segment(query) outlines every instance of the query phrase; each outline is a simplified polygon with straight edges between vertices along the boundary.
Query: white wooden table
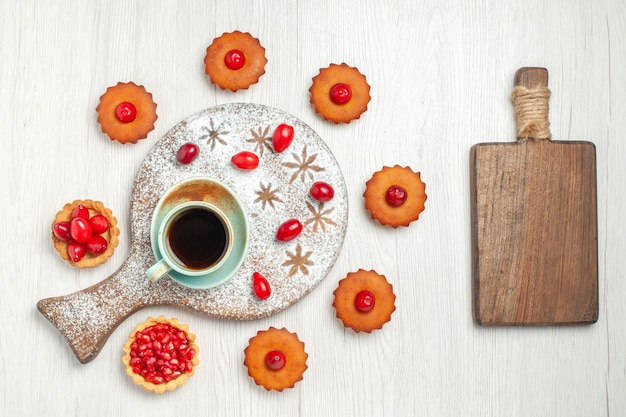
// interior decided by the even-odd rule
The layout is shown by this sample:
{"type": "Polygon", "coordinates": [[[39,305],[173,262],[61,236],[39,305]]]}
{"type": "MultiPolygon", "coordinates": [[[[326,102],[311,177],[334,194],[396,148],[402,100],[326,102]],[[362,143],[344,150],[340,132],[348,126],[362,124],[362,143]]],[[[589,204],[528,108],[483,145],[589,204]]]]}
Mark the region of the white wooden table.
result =
{"type": "Polygon", "coordinates": [[[0,311],[0,416],[262,415],[342,416],[626,416],[626,257],[625,208],[626,118],[626,5],[622,0],[574,1],[280,1],[31,1],[0,0],[0,180],[2,184],[0,311]],[[305,121],[324,139],[343,168],[351,210],[345,243],[333,270],[313,292],[288,309],[262,320],[239,322],[221,320],[170,307],[149,308],[133,314],[112,335],[96,360],[80,365],[60,333],[35,309],[38,299],[74,292],[101,281],[119,268],[129,251],[129,203],[135,172],[155,142],[180,120],[205,108],[228,102],[260,103],[284,110],[305,121]],[[514,140],[514,120],[509,96],[516,68],[542,65],[550,71],[552,133],[555,139],[592,140],[597,148],[600,314],[598,323],[584,327],[482,328],[472,323],[468,151],[475,142],[514,140]],[[201,365],[184,387],[159,397],[141,389],[126,376],[120,359],[127,336],[137,323],[157,314],[177,317],[198,335],[201,365]],[[60,260],[50,243],[49,228],[55,213],[64,203],[81,197],[101,200],[115,212],[121,228],[121,243],[110,261],[92,270],[79,270],[60,260]],[[243,364],[243,351],[250,336],[271,326],[289,328],[304,340],[309,358],[304,380],[282,393],[268,392],[252,383],[243,364]],[[362,197],[365,181],[384,165],[408,165],[421,172],[429,193],[425,211],[411,227],[395,230],[379,226],[365,213],[362,197]],[[338,279],[359,268],[374,269],[388,277],[397,293],[397,311],[381,331],[362,335],[343,328],[330,304],[338,279]],[[259,83],[244,92],[225,92],[212,85],[202,71],[205,50],[215,36],[234,30],[250,31],[265,45],[269,62],[259,83]],[[94,111],[103,90],[119,81],[133,81],[147,86],[159,106],[156,127],[146,140],[124,147],[102,135],[94,111]],[[337,126],[320,119],[309,103],[309,83],[320,67],[343,62],[361,69],[372,86],[370,107],[358,122],[337,126]]]}

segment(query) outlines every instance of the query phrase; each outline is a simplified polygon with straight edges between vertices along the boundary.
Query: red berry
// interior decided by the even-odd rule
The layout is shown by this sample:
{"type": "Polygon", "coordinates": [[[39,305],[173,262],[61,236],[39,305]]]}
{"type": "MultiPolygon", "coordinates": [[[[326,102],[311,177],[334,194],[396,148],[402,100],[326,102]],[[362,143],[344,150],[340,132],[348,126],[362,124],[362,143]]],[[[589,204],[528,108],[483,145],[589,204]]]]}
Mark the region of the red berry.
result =
{"type": "Polygon", "coordinates": [[[351,98],[352,94],[350,86],[344,83],[337,83],[331,88],[330,93],[330,97],[332,102],[339,105],[347,103],[351,98]]]}
{"type": "Polygon", "coordinates": [[[265,361],[268,368],[272,370],[279,370],[283,368],[286,364],[286,360],[285,356],[283,352],[279,350],[272,350],[266,354],[265,361]]]}
{"type": "Polygon", "coordinates": [[[238,168],[244,170],[253,170],[257,168],[259,164],[259,157],[252,152],[247,151],[243,151],[236,154],[231,158],[231,162],[238,168]]]}
{"type": "Polygon", "coordinates": [[[272,136],[272,146],[275,152],[280,153],[287,149],[292,142],[294,137],[294,128],[287,124],[280,124],[275,130],[272,136]]]}
{"type": "Polygon", "coordinates": [[[189,142],[182,145],[177,152],[176,157],[177,161],[182,164],[188,164],[195,160],[199,153],[199,147],[194,143],[189,142]]]}
{"type": "Polygon", "coordinates": [[[74,217],[70,223],[70,232],[72,239],[80,243],[86,243],[92,235],[92,228],[88,220],[86,220],[81,217],[74,217]]]}
{"type": "Polygon", "coordinates": [[[259,299],[264,300],[268,298],[271,294],[271,289],[269,283],[265,277],[257,272],[253,272],[253,289],[255,294],[259,299]]]}
{"type": "Polygon", "coordinates": [[[193,369],[193,358],[196,353],[195,349],[191,348],[186,333],[166,323],[158,323],[134,333],[135,340],[131,343],[129,355],[130,359],[129,364],[134,372],[147,380],[156,384],[166,383],[185,373],[190,373],[193,369]]]}
{"type": "Polygon", "coordinates": [[[73,262],[79,262],[84,256],[86,252],[86,247],[84,243],[76,242],[77,241],[72,241],[68,243],[67,251],[70,258],[73,262]]]}
{"type": "Polygon", "coordinates": [[[82,219],[88,220],[90,215],[88,208],[83,205],[84,204],[79,204],[72,210],[71,217],[73,219],[77,217],[84,218],[82,219]]]}
{"type": "Polygon", "coordinates": [[[72,240],[70,229],[70,222],[64,221],[58,222],[53,224],[53,232],[56,237],[61,240],[68,242],[72,240]]]}
{"type": "Polygon", "coordinates": [[[385,197],[388,204],[395,207],[401,206],[405,202],[407,198],[407,194],[406,190],[402,187],[397,185],[392,185],[387,189],[385,197]]]}
{"type": "Polygon", "coordinates": [[[137,113],[136,107],[132,103],[126,102],[122,102],[117,106],[115,111],[117,117],[120,122],[125,123],[129,123],[135,120],[137,113]]]}
{"type": "Polygon", "coordinates": [[[280,225],[277,231],[276,235],[276,239],[284,242],[292,240],[296,238],[303,230],[303,226],[299,220],[295,219],[290,219],[280,225]]]}
{"type": "Polygon", "coordinates": [[[227,52],[224,58],[224,62],[227,68],[233,70],[237,70],[241,69],[244,65],[246,60],[244,54],[239,50],[234,49],[227,52]]]}
{"type": "Polygon", "coordinates": [[[327,202],[331,200],[334,196],[334,190],[332,186],[325,182],[319,181],[312,184],[309,193],[312,198],[321,202],[327,202]]]}
{"type": "Polygon", "coordinates": [[[374,308],[375,302],[375,297],[374,293],[368,290],[363,290],[356,294],[354,302],[357,309],[362,312],[368,312],[374,308]]]}
{"type": "Polygon", "coordinates": [[[100,214],[96,214],[89,219],[89,222],[92,228],[92,234],[101,234],[107,231],[109,226],[108,220],[105,216],[100,214]]]}
{"type": "Polygon", "coordinates": [[[99,235],[92,235],[85,244],[86,249],[89,253],[96,254],[100,254],[107,250],[108,244],[105,238],[99,235]]]}

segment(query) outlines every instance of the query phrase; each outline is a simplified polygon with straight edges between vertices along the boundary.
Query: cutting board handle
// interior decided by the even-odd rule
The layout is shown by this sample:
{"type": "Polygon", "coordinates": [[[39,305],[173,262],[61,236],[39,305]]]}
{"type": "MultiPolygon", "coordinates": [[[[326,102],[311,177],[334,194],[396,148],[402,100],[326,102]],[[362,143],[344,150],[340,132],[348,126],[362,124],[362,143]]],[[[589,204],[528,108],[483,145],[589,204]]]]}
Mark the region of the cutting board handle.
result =
{"type": "Polygon", "coordinates": [[[524,67],[517,70],[515,74],[514,81],[515,86],[511,95],[514,104],[517,136],[517,141],[534,140],[547,140],[551,139],[550,125],[549,120],[549,107],[550,91],[548,87],[548,72],[546,68],[532,67],[524,67]]]}
{"type": "Polygon", "coordinates": [[[115,328],[129,316],[145,306],[141,297],[135,297],[133,283],[138,279],[145,279],[144,275],[137,277],[137,258],[139,254],[135,253],[130,255],[118,271],[96,285],[68,295],[43,299],[37,303],[38,310],[63,334],[78,360],[82,363],[88,363],[96,357],[115,328]],[[126,302],[132,296],[134,302],[126,302]]]}

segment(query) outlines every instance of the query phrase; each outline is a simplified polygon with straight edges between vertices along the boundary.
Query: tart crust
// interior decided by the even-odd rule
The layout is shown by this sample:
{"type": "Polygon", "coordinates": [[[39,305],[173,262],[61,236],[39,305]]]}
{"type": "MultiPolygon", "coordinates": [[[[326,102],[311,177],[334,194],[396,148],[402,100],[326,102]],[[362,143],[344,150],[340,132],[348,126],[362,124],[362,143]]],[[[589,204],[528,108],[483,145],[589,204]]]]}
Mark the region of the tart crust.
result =
{"type": "Polygon", "coordinates": [[[61,257],[72,265],[81,268],[88,268],[97,266],[107,261],[113,254],[116,247],[118,247],[120,230],[117,226],[117,220],[113,215],[111,210],[105,207],[103,203],[99,201],[89,200],[74,200],[73,202],[65,204],[63,208],[57,213],[51,227],[51,235],[54,247],[59,253],[61,257]],[[84,205],[89,211],[90,217],[96,214],[100,214],[106,217],[110,228],[101,235],[107,240],[107,249],[102,253],[96,255],[87,252],[83,258],[77,262],[72,261],[68,253],[68,242],[62,240],[56,237],[53,230],[54,224],[58,222],[71,220],[71,212],[80,204],[84,205]]]}
{"type": "Polygon", "coordinates": [[[295,333],[290,333],[286,328],[278,329],[271,327],[267,330],[259,332],[249,340],[249,346],[244,350],[245,356],[244,364],[248,369],[248,375],[252,377],[256,384],[262,386],[267,390],[282,391],[287,388],[291,388],[299,381],[303,379],[303,374],[307,368],[306,362],[308,355],[304,349],[304,343],[300,341],[295,333]],[[267,354],[274,350],[279,350],[285,355],[285,366],[278,370],[272,370],[266,364],[265,359],[267,354]]]}
{"type": "Polygon", "coordinates": [[[118,82],[117,85],[109,87],[106,91],[100,98],[100,102],[96,109],[98,116],[97,120],[101,127],[102,132],[109,136],[110,140],[115,140],[121,143],[135,143],[139,140],[147,137],[148,133],[154,129],[154,123],[157,119],[156,108],[157,106],[153,100],[152,94],[146,91],[145,87],[131,82],[126,83],[118,82]],[[136,109],[136,118],[131,122],[126,123],[119,120],[116,114],[116,109],[118,105],[125,102],[132,103],[136,109]]]}
{"type": "Polygon", "coordinates": [[[388,282],[385,276],[380,274],[373,270],[366,271],[362,269],[357,270],[359,271],[348,273],[345,278],[339,281],[338,286],[333,293],[334,297],[333,306],[336,310],[337,317],[343,322],[344,326],[348,327],[357,332],[364,332],[369,333],[374,330],[379,329],[391,319],[391,315],[395,310],[395,296],[392,285],[388,282]],[[374,294],[375,298],[374,308],[367,312],[362,312],[357,309],[355,305],[355,298],[360,291],[369,290],[374,294]]]}
{"type": "Polygon", "coordinates": [[[361,114],[366,111],[370,98],[370,87],[364,75],[360,73],[358,69],[344,63],[340,64],[331,64],[326,68],[320,69],[319,74],[312,79],[312,84],[309,90],[311,95],[310,102],[314,105],[315,111],[325,119],[337,123],[349,123],[353,120],[360,118],[361,114]],[[330,96],[330,92],[333,86],[338,83],[346,84],[350,87],[352,94],[350,100],[342,104],[337,104],[333,102],[330,96]]]}
{"type": "Polygon", "coordinates": [[[170,391],[184,384],[188,378],[194,374],[195,368],[199,363],[198,355],[199,349],[195,342],[196,336],[189,332],[188,326],[179,322],[176,318],[169,319],[164,316],[160,316],[156,318],[149,317],[145,322],[138,324],[133,332],[129,335],[129,339],[123,347],[125,353],[122,357],[122,361],[126,368],[127,375],[131,377],[134,383],[140,385],[146,390],[155,392],[157,394],[161,394],[166,391],[170,391]],[[185,333],[190,347],[196,351],[192,359],[193,368],[188,372],[183,373],[174,379],[162,384],[156,384],[147,380],[142,376],[134,372],[130,363],[131,357],[130,355],[132,342],[135,342],[136,333],[157,324],[167,324],[185,333]]]}
{"type": "Polygon", "coordinates": [[[246,32],[235,31],[228,33],[224,33],[220,36],[214,39],[212,43],[207,48],[204,60],[205,68],[205,72],[209,77],[212,82],[222,89],[227,90],[236,91],[242,89],[247,89],[251,85],[256,84],[261,76],[265,73],[265,66],[267,62],[265,54],[265,49],[260,43],[258,39],[246,32]],[[232,50],[238,50],[243,53],[245,60],[244,66],[236,70],[232,70],[226,66],[224,59],[227,53],[232,50]]]}
{"type": "Polygon", "coordinates": [[[363,195],[365,199],[365,207],[369,212],[372,218],[384,225],[396,228],[400,226],[407,226],[413,221],[418,219],[420,214],[425,208],[425,202],[427,198],[425,191],[425,185],[422,181],[420,172],[414,172],[408,167],[403,167],[396,165],[392,167],[384,167],[379,171],[374,173],[372,177],[366,182],[366,189],[363,195]],[[386,198],[386,193],[389,187],[394,186],[399,186],[405,189],[407,193],[407,200],[401,205],[396,207],[387,203],[386,198]]]}

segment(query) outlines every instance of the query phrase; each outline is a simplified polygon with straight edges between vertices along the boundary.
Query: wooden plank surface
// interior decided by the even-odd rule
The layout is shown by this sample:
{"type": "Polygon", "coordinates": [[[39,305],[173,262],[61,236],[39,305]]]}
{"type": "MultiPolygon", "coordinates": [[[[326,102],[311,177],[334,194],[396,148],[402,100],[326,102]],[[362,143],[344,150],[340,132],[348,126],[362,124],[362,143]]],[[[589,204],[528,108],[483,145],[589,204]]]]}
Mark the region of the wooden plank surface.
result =
{"type": "Polygon", "coordinates": [[[64,1],[0,0],[0,181],[2,185],[0,311],[4,326],[0,338],[0,416],[183,416],[410,416],[429,417],[626,416],[626,302],[626,192],[626,76],[626,3],[622,0],[570,1],[521,0],[501,1],[437,0],[342,1],[266,0],[236,2],[231,0],[120,0],[64,1]],[[66,294],[96,284],[119,269],[130,251],[130,201],[137,170],[158,139],[184,118],[210,106],[235,102],[261,103],[300,117],[326,141],[344,171],[350,208],[345,244],[329,276],[303,300],[271,318],[241,322],[213,319],[189,310],[157,305],[133,314],[113,332],[97,358],[85,365],[79,363],[61,334],[36,310],[37,299],[66,294]],[[479,327],[472,321],[469,168],[469,150],[475,143],[514,141],[515,125],[509,94],[515,69],[528,64],[548,67],[551,75],[551,130],[555,139],[588,140],[596,145],[598,194],[599,319],[595,326],[479,327]],[[197,337],[201,365],[184,386],[157,397],[132,384],[121,363],[122,347],[136,324],[159,314],[180,319],[197,337]],[[111,260],[95,269],[77,271],[59,258],[50,242],[50,222],[62,205],[77,198],[99,199],[115,212],[121,232],[120,243],[111,260]],[[363,185],[375,170],[398,163],[421,171],[428,195],[426,209],[410,227],[391,231],[372,222],[362,204],[363,185]],[[309,367],[295,389],[269,393],[252,382],[243,365],[243,350],[254,333],[270,326],[289,328],[305,342],[309,367]],[[397,310],[381,331],[361,335],[344,329],[331,306],[337,281],[356,268],[374,269],[388,277],[397,296],[397,310]],[[215,36],[231,30],[248,31],[258,37],[268,53],[267,71],[254,87],[235,93],[220,90],[206,79],[202,61],[206,47],[215,36]],[[123,146],[102,136],[94,113],[99,97],[109,85],[130,80],[147,86],[158,105],[155,129],[145,141],[123,146]],[[320,119],[309,104],[310,81],[320,67],[343,62],[359,67],[372,87],[370,107],[357,122],[338,126],[320,119]]]}

